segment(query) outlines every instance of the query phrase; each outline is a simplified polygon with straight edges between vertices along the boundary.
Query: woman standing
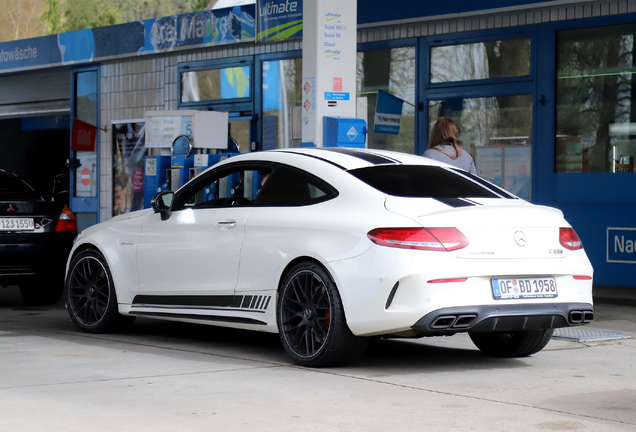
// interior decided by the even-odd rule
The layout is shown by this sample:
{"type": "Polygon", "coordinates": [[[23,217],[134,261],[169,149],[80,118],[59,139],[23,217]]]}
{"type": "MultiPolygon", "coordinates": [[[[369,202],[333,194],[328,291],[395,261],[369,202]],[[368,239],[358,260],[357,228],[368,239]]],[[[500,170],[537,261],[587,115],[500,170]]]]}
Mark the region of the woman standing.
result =
{"type": "Polygon", "coordinates": [[[431,134],[428,145],[428,149],[424,152],[423,156],[458,167],[473,174],[477,175],[473,159],[470,154],[462,150],[462,142],[458,137],[458,129],[455,123],[450,118],[440,117],[433,128],[431,134]]]}

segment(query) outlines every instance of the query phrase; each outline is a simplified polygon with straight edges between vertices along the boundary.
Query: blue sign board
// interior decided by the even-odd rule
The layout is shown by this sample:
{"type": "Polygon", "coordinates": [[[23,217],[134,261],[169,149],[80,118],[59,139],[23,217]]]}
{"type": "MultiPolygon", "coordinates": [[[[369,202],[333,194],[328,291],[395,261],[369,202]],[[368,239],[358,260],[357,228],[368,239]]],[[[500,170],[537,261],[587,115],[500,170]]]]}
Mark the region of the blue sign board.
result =
{"type": "Polygon", "coordinates": [[[636,243],[636,228],[607,228],[607,262],[618,263],[631,263],[636,264],[636,253],[635,249],[636,243]]]}
{"type": "Polygon", "coordinates": [[[255,41],[256,9],[254,3],[229,8],[209,10],[110,26],[102,27],[28,39],[0,43],[0,72],[6,72],[41,67],[94,62],[114,56],[150,54],[182,48],[202,47],[255,41]]]}
{"type": "Polygon", "coordinates": [[[399,134],[403,104],[404,100],[379,89],[377,96],[376,108],[373,120],[374,124],[374,133],[389,134],[397,135],[399,134]]]}
{"type": "Polygon", "coordinates": [[[269,41],[294,37],[302,37],[303,21],[302,17],[303,11],[303,5],[302,0],[263,0],[258,2],[258,29],[257,42],[269,41]]]}
{"type": "Polygon", "coordinates": [[[325,100],[338,101],[342,101],[349,100],[350,96],[348,92],[325,92],[324,97],[325,100]]]}

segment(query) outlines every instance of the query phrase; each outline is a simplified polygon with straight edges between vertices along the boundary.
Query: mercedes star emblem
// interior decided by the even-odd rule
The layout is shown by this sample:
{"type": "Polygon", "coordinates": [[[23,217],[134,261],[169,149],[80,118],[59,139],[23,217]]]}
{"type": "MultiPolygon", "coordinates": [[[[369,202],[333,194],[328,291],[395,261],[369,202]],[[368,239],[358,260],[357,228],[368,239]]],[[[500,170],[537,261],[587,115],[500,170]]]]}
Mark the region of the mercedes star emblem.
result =
{"type": "Polygon", "coordinates": [[[516,231],[514,235],[514,239],[517,244],[521,247],[525,246],[527,242],[526,235],[521,231],[516,231]]]}

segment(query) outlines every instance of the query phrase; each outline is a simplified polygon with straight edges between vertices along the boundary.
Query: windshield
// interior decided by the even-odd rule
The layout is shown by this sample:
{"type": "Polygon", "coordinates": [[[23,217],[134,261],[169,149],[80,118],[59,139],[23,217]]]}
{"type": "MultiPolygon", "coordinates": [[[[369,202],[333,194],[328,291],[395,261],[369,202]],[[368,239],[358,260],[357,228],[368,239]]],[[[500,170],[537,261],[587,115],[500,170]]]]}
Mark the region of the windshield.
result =
{"type": "Polygon", "coordinates": [[[401,197],[428,198],[442,199],[455,198],[515,198],[514,196],[478,177],[461,170],[448,169],[443,167],[422,165],[383,165],[350,170],[349,173],[378,190],[389,195],[401,197]]]}
{"type": "Polygon", "coordinates": [[[4,173],[0,173],[0,201],[17,200],[42,199],[27,183],[20,179],[11,175],[4,173]]]}

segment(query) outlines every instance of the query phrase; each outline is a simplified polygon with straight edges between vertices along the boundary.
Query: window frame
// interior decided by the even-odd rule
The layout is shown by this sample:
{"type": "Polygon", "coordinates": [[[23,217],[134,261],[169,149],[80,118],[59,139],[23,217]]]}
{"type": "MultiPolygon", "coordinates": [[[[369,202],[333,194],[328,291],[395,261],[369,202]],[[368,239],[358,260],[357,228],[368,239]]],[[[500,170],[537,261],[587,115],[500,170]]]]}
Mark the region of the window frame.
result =
{"type": "Polygon", "coordinates": [[[255,77],[254,56],[243,56],[220,60],[210,60],[180,63],[177,66],[177,105],[178,109],[198,109],[220,111],[253,111],[253,106],[255,87],[254,77],[255,77]],[[244,67],[249,66],[249,97],[225,99],[209,100],[190,102],[182,102],[182,74],[188,72],[194,72],[207,70],[220,69],[235,67],[244,67]]]}
{"type": "MultiPolygon", "coordinates": [[[[292,166],[276,162],[261,160],[254,161],[241,161],[227,164],[205,172],[189,183],[183,188],[176,192],[173,201],[171,211],[181,211],[187,209],[191,209],[195,211],[207,209],[240,208],[244,207],[261,208],[292,207],[305,207],[317,204],[331,200],[339,196],[339,192],[331,184],[317,176],[305,170],[292,166]],[[230,173],[238,171],[258,171],[264,169],[269,169],[273,178],[277,169],[284,169],[301,173],[318,184],[327,192],[325,197],[309,204],[269,205],[258,204],[259,196],[257,195],[250,205],[234,206],[228,205],[209,207],[192,207],[186,205],[187,198],[191,196],[193,191],[199,191],[201,187],[209,184],[230,173]]],[[[268,185],[267,181],[262,187],[263,189],[268,185]]]]}
{"type": "Polygon", "coordinates": [[[263,91],[262,87],[263,83],[263,79],[262,75],[263,71],[263,62],[298,59],[296,58],[302,58],[302,50],[295,50],[277,53],[254,55],[254,64],[255,86],[254,103],[255,109],[258,114],[258,117],[254,123],[256,124],[256,132],[255,136],[259,151],[263,150],[263,139],[262,129],[263,125],[262,121],[263,113],[263,91]]]}
{"type": "Polygon", "coordinates": [[[537,37],[537,49],[551,54],[549,59],[543,63],[542,68],[536,70],[536,90],[537,98],[545,98],[533,121],[543,126],[534,128],[534,137],[537,142],[543,142],[547,145],[537,146],[536,158],[533,150],[533,159],[542,161],[536,167],[535,174],[537,181],[533,182],[533,202],[549,205],[565,205],[569,203],[582,203],[589,202],[608,203],[613,202],[636,203],[635,194],[626,194],[626,191],[636,190],[636,174],[624,172],[615,173],[607,172],[585,173],[555,173],[556,154],[556,68],[557,32],[571,30],[627,24],[634,24],[634,14],[595,17],[541,24],[537,37]]]}
{"type": "Polygon", "coordinates": [[[186,205],[187,199],[192,196],[192,192],[198,192],[202,187],[211,183],[231,173],[239,171],[256,171],[268,168],[272,168],[272,164],[265,161],[243,161],[223,165],[205,172],[198,176],[191,182],[175,193],[171,209],[173,211],[179,211],[187,209],[198,210],[249,207],[253,207],[255,200],[253,200],[251,205],[236,206],[228,205],[209,207],[194,207],[186,205]]]}
{"type": "MultiPolygon", "coordinates": [[[[314,202],[303,204],[290,204],[268,205],[262,205],[262,199],[259,200],[260,194],[253,202],[253,207],[258,208],[298,207],[307,207],[329,201],[339,196],[339,192],[330,183],[307,171],[293,166],[280,163],[271,163],[272,168],[271,177],[274,178],[277,170],[285,170],[294,171],[302,174],[322,186],[321,190],[328,192],[322,197],[314,202]]],[[[268,183],[271,185],[269,178],[267,182],[263,185],[263,189],[267,188],[268,183]]]]}
{"type": "Polygon", "coordinates": [[[533,83],[536,69],[536,59],[537,55],[536,42],[536,26],[520,26],[513,29],[507,29],[487,31],[475,31],[466,33],[459,38],[455,35],[439,35],[424,37],[419,55],[421,62],[421,75],[424,85],[428,91],[436,89],[446,89],[456,87],[483,86],[508,84],[533,83]],[[479,43],[501,40],[518,39],[523,39],[530,38],[530,69],[528,75],[512,77],[493,78],[437,83],[430,83],[430,57],[431,49],[437,47],[479,43]]]}
{"type": "MultiPolygon", "coordinates": [[[[415,137],[414,150],[415,155],[422,154],[419,151],[420,131],[426,130],[427,119],[422,114],[427,112],[424,106],[424,99],[422,99],[422,91],[425,86],[421,86],[422,80],[421,72],[422,63],[420,58],[421,54],[421,45],[424,38],[418,37],[377,42],[365,42],[357,44],[356,53],[360,52],[389,49],[397,48],[412,47],[415,49],[415,69],[414,73],[415,79],[415,99],[414,103],[415,107],[414,136],[415,137]]],[[[356,98],[358,96],[356,91],[356,98]]]]}

